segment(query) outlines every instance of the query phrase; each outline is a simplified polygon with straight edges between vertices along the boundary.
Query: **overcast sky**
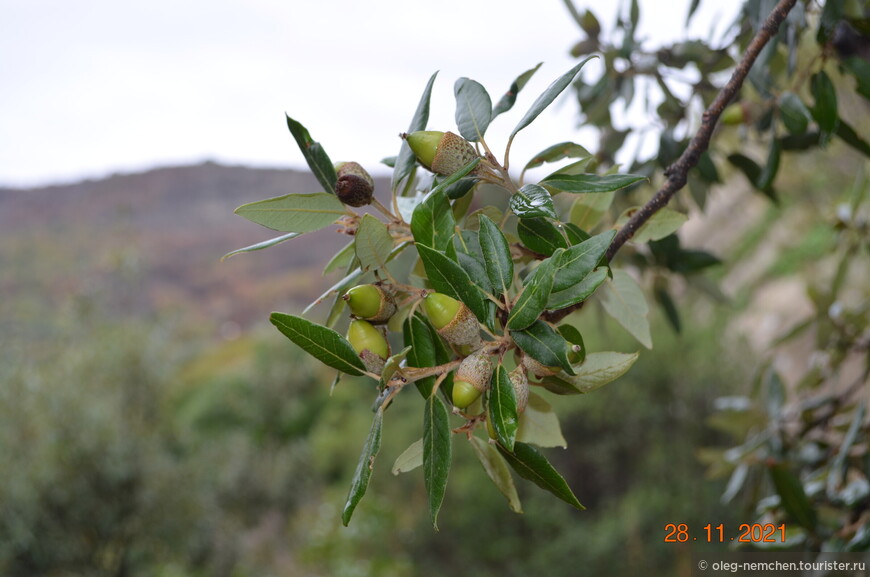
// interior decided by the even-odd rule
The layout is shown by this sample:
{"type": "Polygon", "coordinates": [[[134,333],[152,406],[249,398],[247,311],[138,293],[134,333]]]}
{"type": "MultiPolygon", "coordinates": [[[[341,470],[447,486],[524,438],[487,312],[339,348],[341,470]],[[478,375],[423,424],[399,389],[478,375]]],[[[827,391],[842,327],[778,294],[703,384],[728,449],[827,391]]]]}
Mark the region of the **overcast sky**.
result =
{"type": "MultiPolygon", "coordinates": [[[[438,69],[429,128],[454,130],[453,82],[464,75],[483,83],[496,101],[518,74],[540,62],[545,62],[512,111],[494,122],[486,138],[492,149],[500,151],[509,132],[537,95],[553,80],[576,63],[567,53],[581,35],[561,0],[445,0],[421,2],[415,0],[298,2],[291,0],[0,0],[0,185],[29,186],[145,169],[153,166],[210,160],[259,166],[304,167],[304,162],[284,124],[284,112],[302,122],[335,160],[356,160],[370,167],[399,149],[398,133],[406,129],[428,77],[438,69]]],[[[512,154],[514,165],[550,144],[573,139],[583,143],[584,135],[576,132],[577,105],[564,98],[517,138],[512,154]]],[[[686,38],[683,25],[689,0],[642,0],[642,35],[658,42],[686,38]]],[[[713,21],[720,31],[725,19],[716,1],[707,1],[692,29],[694,34],[708,31],[713,21]]],[[[606,27],[612,27],[619,2],[604,0],[574,0],[579,9],[592,8],[606,27]]]]}

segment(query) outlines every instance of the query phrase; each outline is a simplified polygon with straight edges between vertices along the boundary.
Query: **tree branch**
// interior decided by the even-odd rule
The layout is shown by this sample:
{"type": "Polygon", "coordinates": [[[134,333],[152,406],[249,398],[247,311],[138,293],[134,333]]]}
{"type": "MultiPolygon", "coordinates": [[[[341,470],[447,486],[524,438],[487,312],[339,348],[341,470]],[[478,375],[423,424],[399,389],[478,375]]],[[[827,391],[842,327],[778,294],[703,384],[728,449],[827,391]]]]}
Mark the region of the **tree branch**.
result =
{"type": "MultiPolygon", "coordinates": [[[[701,125],[689,144],[678,159],[665,170],[666,181],[647,203],[635,212],[628,222],[620,229],[606,252],[606,257],[609,262],[624,244],[658,211],[666,206],[673,196],[686,185],[689,170],[697,165],[702,154],[707,150],[715,127],[722,112],[738,92],[760,53],[772,37],[776,35],[780,26],[794,6],[797,0],[780,0],[750,43],[729,80],[703,114],[701,125]]],[[[556,322],[581,307],[582,303],[570,307],[549,313],[547,319],[556,322]]]]}
{"type": "Polygon", "coordinates": [[[769,41],[778,31],[780,26],[796,3],[796,0],[780,0],[750,43],[728,82],[703,114],[701,126],[683,153],[665,172],[667,179],[663,185],[645,205],[637,211],[616,235],[606,254],[609,261],[616,253],[635,233],[644,224],[659,210],[665,206],[674,195],[686,185],[688,171],[697,165],[701,155],[707,150],[715,127],[722,112],[738,92],[759,54],[769,41]]]}

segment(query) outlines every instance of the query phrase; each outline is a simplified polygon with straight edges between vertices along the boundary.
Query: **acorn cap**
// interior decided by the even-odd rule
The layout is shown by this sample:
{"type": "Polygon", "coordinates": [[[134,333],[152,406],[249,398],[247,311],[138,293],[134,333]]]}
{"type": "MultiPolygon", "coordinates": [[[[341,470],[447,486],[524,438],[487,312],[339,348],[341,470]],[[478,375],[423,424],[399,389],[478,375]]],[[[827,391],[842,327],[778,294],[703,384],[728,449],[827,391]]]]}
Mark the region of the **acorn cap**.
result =
{"type": "Polygon", "coordinates": [[[401,135],[407,142],[421,164],[433,172],[443,175],[451,175],[479,156],[468,141],[452,132],[430,131],[417,131],[410,134],[401,135]]]}
{"type": "Polygon", "coordinates": [[[374,189],[374,181],[370,174],[357,162],[338,162],[334,165],[337,177],[341,177],[347,175],[354,175],[362,178],[374,189]]]}
{"type": "Polygon", "coordinates": [[[335,186],[335,192],[340,201],[348,206],[359,207],[370,204],[373,198],[374,186],[374,181],[367,171],[359,164],[355,162],[341,162],[335,164],[337,179],[335,186]]]}
{"type": "Polygon", "coordinates": [[[355,319],[351,321],[346,338],[363,361],[369,372],[378,373],[382,370],[385,360],[390,356],[389,346],[383,334],[366,320],[355,319]]]}
{"type": "Polygon", "coordinates": [[[537,378],[542,378],[555,375],[561,372],[562,368],[558,366],[547,366],[526,354],[522,358],[522,365],[537,378]]]}
{"type": "Polygon", "coordinates": [[[375,284],[356,285],[348,290],[342,298],[346,301],[353,315],[374,323],[386,322],[395,312],[397,307],[392,293],[375,284]]]}
{"type": "Polygon", "coordinates": [[[518,414],[523,413],[528,403],[529,393],[529,385],[527,375],[522,364],[509,373],[509,379],[513,385],[516,399],[517,410],[518,414]]]}
{"type": "Polygon", "coordinates": [[[488,355],[482,352],[478,352],[465,358],[455,372],[453,387],[453,404],[460,408],[466,408],[473,402],[488,388],[492,372],[492,365],[488,355]]]}
{"type": "Polygon", "coordinates": [[[469,345],[474,349],[478,348],[481,342],[480,333],[480,326],[472,311],[462,302],[441,293],[430,293],[423,299],[423,307],[428,317],[439,334],[450,343],[457,346],[469,345]]]}

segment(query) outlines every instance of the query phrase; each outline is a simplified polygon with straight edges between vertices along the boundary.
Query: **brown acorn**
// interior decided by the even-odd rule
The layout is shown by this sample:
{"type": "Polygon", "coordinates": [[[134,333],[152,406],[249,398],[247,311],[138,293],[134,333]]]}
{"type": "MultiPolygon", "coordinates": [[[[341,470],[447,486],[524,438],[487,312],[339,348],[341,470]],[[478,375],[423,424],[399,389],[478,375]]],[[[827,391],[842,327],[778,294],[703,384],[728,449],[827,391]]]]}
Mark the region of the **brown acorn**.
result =
{"type": "Polygon", "coordinates": [[[478,156],[472,145],[462,137],[451,132],[431,131],[417,131],[410,134],[402,134],[402,138],[405,139],[421,164],[436,174],[445,175],[451,175],[462,168],[478,156]]]}
{"type": "Polygon", "coordinates": [[[371,203],[374,190],[374,181],[367,171],[356,162],[344,162],[336,164],[337,181],[335,187],[335,193],[341,202],[352,207],[361,207],[371,203]]]}
{"type": "Polygon", "coordinates": [[[453,404],[460,409],[468,408],[489,386],[492,370],[492,365],[488,355],[480,351],[465,358],[455,372],[452,393],[453,404]]]}
{"type": "Polygon", "coordinates": [[[423,306],[427,315],[439,334],[450,343],[457,346],[468,345],[473,350],[477,349],[482,342],[480,335],[480,326],[474,314],[464,303],[441,293],[430,293],[423,299],[423,306]]]}
{"type": "Polygon", "coordinates": [[[390,319],[397,309],[394,297],[391,292],[376,284],[367,284],[356,286],[348,290],[342,298],[346,301],[353,315],[373,323],[383,323],[390,319]]]}

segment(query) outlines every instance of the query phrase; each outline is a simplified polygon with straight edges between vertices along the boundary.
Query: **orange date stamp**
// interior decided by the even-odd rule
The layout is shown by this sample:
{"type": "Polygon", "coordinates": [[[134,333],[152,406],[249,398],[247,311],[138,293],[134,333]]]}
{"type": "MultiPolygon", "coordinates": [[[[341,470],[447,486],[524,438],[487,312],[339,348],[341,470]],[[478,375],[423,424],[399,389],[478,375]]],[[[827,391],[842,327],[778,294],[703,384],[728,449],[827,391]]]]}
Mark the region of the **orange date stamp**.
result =
{"type": "Polygon", "coordinates": [[[671,543],[699,542],[716,543],[732,542],[745,543],[784,543],[786,539],[786,525],[762,524],[758,523],[750,524],[745,523],[739,525],[735,534],[727,530],[723,524],[716,525],[708,524],[696,533],[692,532],[687,524],[667,523],[664,527],[664,542],[671,543]]]}

